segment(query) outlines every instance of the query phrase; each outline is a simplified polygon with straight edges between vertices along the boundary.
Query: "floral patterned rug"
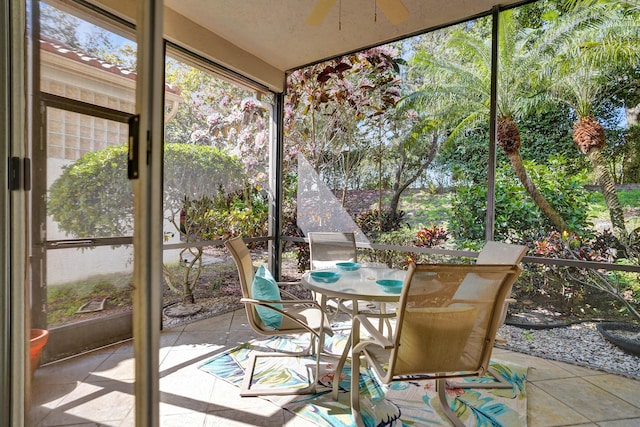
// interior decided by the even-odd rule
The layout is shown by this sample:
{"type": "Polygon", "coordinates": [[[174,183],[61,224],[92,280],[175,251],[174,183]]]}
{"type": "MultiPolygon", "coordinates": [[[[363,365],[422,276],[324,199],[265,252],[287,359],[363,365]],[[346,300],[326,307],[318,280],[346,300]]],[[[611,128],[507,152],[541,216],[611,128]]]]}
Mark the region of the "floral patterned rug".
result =
{"type": "MultiPolygon", "coordinates": [[[[367,368],[363,367],[361,377],[361,409],[366,426],[450,426],[449,422],[440,410],[434,382],[429,380],[400,382],[385,385],[378,382],[374,374],[367,368]]],[[[511,389],[447,389],[448,398],[456,415],[469,427],[491,426],[518,427],[527,425],[525,383],[527,369],[513,364],[492,360],[490,364],[514,385],[511,389]]],[[[350,372],[348,363],[340,378],[340,392],[338,401],[331,399],[331,390],[335,360],[322,356],[320,383],[314,395],[262,396],[271,402],[321,426],[354,426],[349,405],[350,372]]],[[[251,341],[214,357],[201,365],[200,369],[240,387],[250,357],[253,352],[296,351],[303,349],[309,343],[303,338],[290,336],[251,341]]],[[[290,386],[306,387],[314,372],[315,361],[312,357],[260,357],[254,372],[254,381],[260,388],[290,386]]],[[[339,355],[347,339],[344,335],[336,334],[324,347],[331,353],[339,355]]],[[[490,382],[495,380],[488,376],[478,379],[463,379],[468,382],[490,382]]]]}

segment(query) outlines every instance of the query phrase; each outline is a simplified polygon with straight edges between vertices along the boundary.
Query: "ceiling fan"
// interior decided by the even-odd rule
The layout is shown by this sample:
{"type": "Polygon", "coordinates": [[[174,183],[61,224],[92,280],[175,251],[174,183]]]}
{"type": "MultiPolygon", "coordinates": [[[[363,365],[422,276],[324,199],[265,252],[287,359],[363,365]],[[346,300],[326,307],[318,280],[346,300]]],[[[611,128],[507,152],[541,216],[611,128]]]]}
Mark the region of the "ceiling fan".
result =
{"type": "MultiPolygon", "coordinates": [[[[395,25],[403,22],[408,18],[409,14],[407,9],[404,5],[401,0],[374,0],[375,6],[380,8],[380,9],[394,26],[395,25]]],[[[318,0],[313,10],[306,20],[307,25],[320,25],[324,20],[330,10],[335,4],[337,0],[318,0]]]]}

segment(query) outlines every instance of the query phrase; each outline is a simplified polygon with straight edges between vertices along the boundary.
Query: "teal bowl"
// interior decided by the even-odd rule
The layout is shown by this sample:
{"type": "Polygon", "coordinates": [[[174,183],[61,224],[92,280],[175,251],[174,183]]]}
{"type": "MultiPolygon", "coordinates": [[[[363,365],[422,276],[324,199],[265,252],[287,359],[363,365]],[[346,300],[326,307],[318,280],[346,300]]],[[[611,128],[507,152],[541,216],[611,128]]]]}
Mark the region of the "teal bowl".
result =
{"type": "Polygon", "coordinates": [[[310,274],[311,278],[319,282],[328,283],[333,283],[337,281],[341,277],[340,273],[336,272],[328,271],[312,271],[310,274]]]}
{"type": "Polygon", "coordinates": [[[337,268],[344,271],[354,271],[358,270],[361,266],[359,263],[351,262],[339,262],[335,264],[337,268]]]}
{"type": "Polygon", "coordinates": [[[386,279],[376,280],[377,285],[386,292],[393,293],[399,293],[401,290],[404,282],[402,280],[386,279]]]}

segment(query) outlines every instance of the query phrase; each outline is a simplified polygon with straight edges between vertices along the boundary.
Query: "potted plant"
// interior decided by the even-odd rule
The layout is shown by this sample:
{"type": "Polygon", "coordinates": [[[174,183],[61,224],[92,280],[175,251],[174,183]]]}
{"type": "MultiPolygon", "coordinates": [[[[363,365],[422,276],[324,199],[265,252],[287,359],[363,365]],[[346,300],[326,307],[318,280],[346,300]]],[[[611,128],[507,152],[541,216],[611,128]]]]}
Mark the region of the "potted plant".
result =
{"type": "Polygon", "coordinates": [[[31,376],[33,377],[35,371],[39,366],[42,352],[48,340],[49,333],[47,330],[39,329],[31,329],[30,334],[30,358],[31,376]]]}

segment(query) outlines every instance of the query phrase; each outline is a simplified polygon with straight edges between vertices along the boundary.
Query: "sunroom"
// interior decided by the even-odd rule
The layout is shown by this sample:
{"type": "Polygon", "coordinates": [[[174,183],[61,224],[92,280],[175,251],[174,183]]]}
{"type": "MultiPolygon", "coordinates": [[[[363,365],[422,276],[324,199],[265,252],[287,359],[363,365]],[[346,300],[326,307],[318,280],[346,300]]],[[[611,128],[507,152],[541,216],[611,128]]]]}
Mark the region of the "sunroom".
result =
{"type": "MultiPolygon", "coordinates": [[[[61,0],[30,2],[13,0],[4,12],[3,48],[12,59],[4,71],[9,192],[5,193],[3,345],[13,351],[2,355],[4,411],[8,423],[30,425],[69,422],[35,415],[30,399],[42,372],[54,372],[63,359],[95,355],[133,337],[132,354],[135,408],[124,422],[146,425],[161,424],[159,413],[164,337],[202,328],[237,331],[239,296],[229,289],[238,278],[222,242],[232,236],[242,236],[275,277],[298,281],[308,267],[308,232],[355,232],[359,260],[403,269],[408,260],[433,263],[472,262],[485,241],[495,240],[527,245],[526,272],[515,287],[518,301],[511,311],[514,322],[549,324],[609,320],[638,324],[638,221],[638,149],[637,10],[631,2],[582,3],[510,2],[502,4],[375,0],[270,2],[194,1],[137,2],[61,0]],[[46,330],[49,336],[39,363],[28,359],[30,330],[46,330]],[[33,381],[29,372],[42,364],[33,381]]],[[[616,420],[640,417],[634,404],[616,420]]],[[[74,422],[107,422],[82,416],[74,422]]]]}

